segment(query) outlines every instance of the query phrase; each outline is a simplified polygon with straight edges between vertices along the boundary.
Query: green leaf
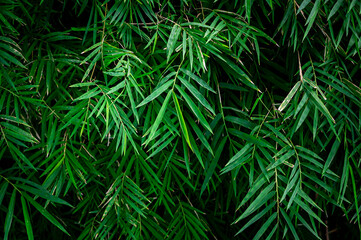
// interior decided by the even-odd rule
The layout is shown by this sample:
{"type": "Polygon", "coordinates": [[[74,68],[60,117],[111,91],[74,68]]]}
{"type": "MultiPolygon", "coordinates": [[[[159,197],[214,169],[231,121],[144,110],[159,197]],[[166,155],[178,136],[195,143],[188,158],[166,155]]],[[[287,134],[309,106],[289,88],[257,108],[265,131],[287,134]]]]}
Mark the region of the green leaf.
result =
{"type": "Polygon", "coordinates": [[[20,184],[19,184],[16,186],[28,192],[29,193],[31,193],[38,197],[41,197],[55,203],[63,204],[68,206],[72,207],[72,205],[65,201],[55,196],[50,194],[49,192],[44,189],[39,189],[31,187],[26,185],[20,184]]]}
{"type": "Polygon", "coordinates": [[[27,232],[28,238],[29,240],[33,240],[34,238],[33,233],[32,226],[28,210],[28,207],[25,199],[22,195],[21,198],[21,200],[23,212],[25,224],[27,232]]]}
{"type": "Polygon", "coordinates": [[[206,138],[203,133],[195,123],[195,122],[190,120],[188,121],[189,123],[199,139],[202,143],[205,148],[213,155],[211,156],[214,156],[213,151],[206,138]]]}
{"type": "Polygon", "coordinates": [[[209,132],[213,133],[212,130],[209,125],[207,121],[201,112],[195,104],[191,99],[185,92],[184,90],[177,85],[175,85],[180,94],[181,94],[193,112],[196,116],[197,118],[200,122],[209,132]]]}
{"type": "Polygon", "coordinates": [[[182,111],[179,104],[178,99],[174,91],[172,91],[173,95],[173,101],[175,105],[178,119],[180,123],[181,128],[186,141],[191,149],[192,149],[192,147],[189,138],[188,132],[185,121],[184,120],[183,116],[182,111]]]}
{"type": "Polygon", "coordinates": [[[310,215],[310,217],[314,218],[322,224],[325,225],[316,213],[313,212],[310,207],[299,199],[297,198],[296,197],[294,201],[302,208],[302,209],[306,211],[306,213],[310,215]]]}
{"type": "Polygon", "coordinates": [[[186,69],[182,68],[179,69],[186,74],[188,76],[194,80],[201,86],[206,89],[214,93],[216,93],[205,81],[196,75],[192,73],[192,72],[186,69]]]}
{"type": "Polygon", "coordinates": [[[134,115],[138,123],[139,123],[139,117],[138,112],[136,108],[135,103],[133,96],[132,90],[129,83],[128,85],[127,83],[126,88],[129,98],[131,104],[131,108],[134,115]]]}
{"type": "Polygon", "coordinates": [[[217,164],[222,152],[223,152],[224,146],[227,140],[227,138],[223,138],[218,147],[215,153],[215,155],[213,159],[206,172],[205,179],[202,185],[200,194],[201,196],[207,186],[209,181],[213,174],[217,165],[217,164]]]}
{"type": "Polygon", "coordinates": [[[298,118],[296,122],[296,126],[294,131],[292,132],[296,132],[302,124],[306,119],[310,111],[310,108],[308,104],[306,104],[302,113],[298,118]]]}
{"type": "Polygon", "coordinates": [[[161,94],[169,88],[173,83],[173,81],[169,81],[165,83],[152,92],[149,96],[144,99],[137,107],[138,108],[152,101],[158,97],[161,94]]]}
{"type": "Polygon", "coordinates": [[[282,164],[287,160],[291,158],[296,153],[295,150],[292,149],[288,151],[279,158],[277,159],[276,157],[275,162],[267,169],[269,170],[273,169],[282,164]]]}
{"type": "Polygon", "coordinates": [[[255,180],[255,181],[248,192],[247,192],[246,196],[242,199],[242,201],[239,206],[238,208],[243,206],[246,202],[250,200],[253,195],[266,183],[266,178],[261,175],[255,180]]]}
{"type": "Polygon", "coordinates": [[[242,227],[241,230],[240,230],[235,234],[237,235],[242,232],[250,226],[260,219],[275,206],[276,203],[275,202],[270,204],[260,212],[257,214],[242,227]]]}
{"type": "Polygon", "coordinates": [[[306,86],[306,88],[311,96],[315,101],[314,102],[315,104],[319,109],[327,118],[331,123],[335,123],[335,121],[327,108],[323,103],[321,100],[314,91],[311,90],[310,87],[306,86]]]}
{"type": "Polygon", "coordinates": [[[326,174],[325,173],[329,168],[329,167],[335,156],[341,143],[340,141],[336,139],[332,146],[331,151],[330,151],[326,161],[324,165],[324,167],[322,171],[322,175],[326,174]]]}
{"type": "Polygon", "coordinates": [[[284,218],[286,221],[287,225],[290,229],[293,235],[295,240],[299,240],[299,238],[294,226],[291,221],[290,217],[287,214],[283,209],[284,208],[280,208],[281,213],[284,218]]]}
{"type": "Polygon", "coordinates": [[[6,128],[6,133],[20,140],[26,141],[27,142],[36,143],[38,142],[37,139],[28,132],[14,125],[7,122],[1,122],[0,124],[6,128]]]}
{"type": "Polygon", "coordinates": [[[0,195],[0,205],[2,205],[2,202],[6,193],[7,188],[9,184],[8,182],[4,182],[1,184],[0,195]]]}
{"type": "Polygon", "coordinates": [[[291,143],[290,142],[283,133],[281,133],[282,128],[281,127],[279,128],[280,130],[277,129],[270,124],[266,123],[265,122],[265,126],[267,126],[267,128],[268,128],[278,137],[284,142],[288,145],[291,146],[291,143]]]}
{"type": "Polygon", "coordinates": [[[220,63],[231,69],[235,72],[235,77],[239,78],[240,81],[247,86],[255,90],[260,92],[260,91],[250,78],[243,70],[230,60],[227,58],[222,58],[220,63]]]}
{"type": "Polygon", "coordinates": [[[249,23],[251,20],[251,14],[252,0],[245,0],[246,15],[248,20],[249,23]]]}
{"type": "Polygon", "coordinates": [[[264,224],[263,224],[254,237],[253,240],[257,240],[261,238],[265,232],[269,227],[274,220],[276,219],[277,215],[276,211],[275,213],[272,214],[264,224]]]}
{"type": "Polygon", "coordinates": [[[53,224],[57,227],[62,231],[68,235],[70,236],[70,235],[54,216],[52,215],[44,208],[38,203],[30,197],[30,196],[23,192],[22,194],[23,198],[24,196],[28,202],[33,206],[46,218],[53,224]]]}
{"type": "Polygon", "coordinates": [[[316,229],[311,227],[303,217],[296,211],[295,214],[300,221],[303,225],[304,226],[316,237],[316,239],[322,240],[321,239],[316,231],[315,231],[316,229]]]}
{"type": "Polygon", "coordinates": [[[246,144],[239,152],[232,157],[221,171],[222,171],[222,174],[224,174],[228,172],[233,170],[235,168],[241,166],[244,162],[248,160],[249,158],[244,157],[244,156],[250,149],[252,145],[253,144],[246,144]]]}
{"type": "Polygon", "coordinates": [[[343,0],[338,0],[331,10],[328,16],[327,20],[329,20],[339,9],[343,3],[343,0]]]}
{"type": "MultiPolygon", "coordinates": [[[[88,76],[91,70],[92,72],[93,68],[95,68],[95,65],[97,61],[101,58],[101,52],[98,52],[88,67],[84,74],[82,78],[82,81],[84,81],[88,76]]],[[[94,52],[97,51],[96,49],[94,52]]],[[[90,56],[89,54],[88,58],[90,56]]]]}
{"type": "Polygon", "coordinates": [[[7,240],[9,236],[11,225],[13,220],[14,212],[15,203],[16,195],[16,189],[14,189],[12,193],[11,197],[7,211],[6,218],[5,217],[4,232],[4,240],[7,240]]]}
{"type": "Polygon", "coordinates": [[[37,171],[36,169],[26,156],[15,146],[12,143],[8,142],[9,149],[11,153],[14,158],[19,158],[25,162],[29,167],[36,171],[37,171]]]}
{"type": "Polygon", "coordinates": [[[320,6],[321,0],[316,0],[309,16],[306,21],[306,25],[307,23],[308,25],[304,34],[302,41],[304,41],[307,36],[309,31],[310,31],[317,16],[319,9],[320,11],[320,6]]]}
{"type": "Polygon", "coordinates": [[[180,33],[182,29],[181,28],[178,24],[174,24],[167,43],[167,62],[169,62],[169,60],[174,50],[176,44],[178,40],[180,33]]]}
{"type": "Polygon", "coordinates": [[[125,81],[125,80],[121,82],[115,86],[109,89],[109,91],[107,93],[108,95],[118,91],[120,89],[124,87],[126,82],[125,81]]]}
{"type": "MultiPolygon", "coordinates": [[[[241,216],[237,218],[238,219],[234,222],[236,223],[241,220],[245,218],[251,214],[256,211],[262,206],[270,199],[275,195],[275,191],[273,189],[275,184],[276,183],[272,182],[264,189],[260,193],[250,204],[247,209],[243,212],[241,216]]],[[[239,209],[242,204],[241,202],[241,205],[238,207],[239,209]]],[[[244,201],[243,199],[242,203],[244,201]]]]}
{"type": "Polygon", "coordinates": [[[98,95],[100,92],[101,94],[101,90],[96,89],[98,88],[94,88],[92,89],[89,91],[88,91],[79,97],[73,100],[76,101],[77,101],[91,98],[98,95]]]}
{"type": "Polygon", "coordinates": [[[295,94],[298,90],[301,84],[301,83],[302,82],[298,81],[291,90],[281,104],[278,109],[279,112],[283,111],[292,99],[295,94]]]}
{"type": "Polygon", "coordinates": [[[214,115],[216,114],[211,106],[202,94],[190,83],[186,80],[180,76],[178,76],[178,79],[180,79],[182,83],[192,94],[198,101],[214,115]]]}
{"type": "Polygon", "coordinates": [[[233,128],[230,128],[229,131],[229,133],[241,139],[246,141],[248,143],[252,143],[256,145],[258,145],[262,147],[272,148],[272,144],[271,146],[268,142],[261,138],[245,133],[233,128]]]}
{"type": "Polygon", "coordinates": [[[74,84],[70,86],[71,88],[76,87],[82,87],[95,86],[96,84],[96,82],[84,82],[80,83],[74,84]]]}
{"type": "Polygon", "coordinates": [[[157,130],[159,126],[162,121],[162,120],[167,108],[171,95],[173,92],[174,91],[169,91],[163,103],[161,108],[153,125],[152,126],[151,131],[150,133],[147,141],[149,142],[150,141],[154,138],[155,133],[157,130]]]}

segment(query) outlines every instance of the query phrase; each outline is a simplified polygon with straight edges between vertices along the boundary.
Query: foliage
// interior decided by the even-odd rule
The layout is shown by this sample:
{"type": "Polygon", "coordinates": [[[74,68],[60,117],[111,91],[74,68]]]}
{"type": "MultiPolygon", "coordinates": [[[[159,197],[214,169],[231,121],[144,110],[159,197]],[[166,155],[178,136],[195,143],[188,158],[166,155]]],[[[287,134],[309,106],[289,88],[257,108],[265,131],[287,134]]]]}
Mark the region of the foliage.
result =
{"type": "Polygon", "coordinates": [[[355,239],[360,237],[361,221],[360,161],[361,93],[360,83],[361,3],[356,0],[293,0],[198,1],[140,0],[135,1],[61,0],[30,1],[0,0],[0,160],[0,212],[4,239],[74,239],[282,239],[324,239],[330,237],[355,239]]]}

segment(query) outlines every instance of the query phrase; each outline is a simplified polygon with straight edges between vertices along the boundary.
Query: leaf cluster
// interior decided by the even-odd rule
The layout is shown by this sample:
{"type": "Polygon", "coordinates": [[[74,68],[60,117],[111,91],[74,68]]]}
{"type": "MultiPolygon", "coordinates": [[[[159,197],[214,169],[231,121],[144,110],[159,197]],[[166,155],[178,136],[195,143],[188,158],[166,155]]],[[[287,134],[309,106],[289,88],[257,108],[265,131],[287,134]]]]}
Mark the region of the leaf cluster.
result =
{"type": "Polygon", "coordinates": [[[361,87],[360,83],[361,3],[356,0],[296,0],[292,1],[270,0],[219,1],[193,0],[170,1],[166,0],[106,1],[92,0],[47,0],[31,1],[0,0],[0,216],[4,239],[40,239],[45,236],[50,239],[296,239],[360,238],[361,226],[361,154],[361,87]]]}

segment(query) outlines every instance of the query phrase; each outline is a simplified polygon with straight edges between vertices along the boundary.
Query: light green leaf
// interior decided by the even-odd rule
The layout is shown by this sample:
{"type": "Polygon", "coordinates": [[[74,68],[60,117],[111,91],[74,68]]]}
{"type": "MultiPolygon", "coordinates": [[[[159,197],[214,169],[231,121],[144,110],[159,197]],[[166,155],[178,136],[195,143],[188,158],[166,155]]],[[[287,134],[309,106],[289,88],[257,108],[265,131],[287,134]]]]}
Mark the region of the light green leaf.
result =
{"type": "Polygon", "coordinates": [[[158,97],[161,94],[169,88],[173,83],[173,81],[169,81],[163,84],[163,85],[159,87],[154,91],[140,103],[137,107],[138,108],[152,101],[158,97]]]}
{"type": "Polygon", "coordinates": [[[94,88],[90,90],[85,93],[79,97],[73,100],[76,101],[77,101],[91,98],[98,95],[100,92],[101,94],[101,90],[98,90],[98,88],[94,88]]]}
{"type": "Polygon", "coordinates": [[[152,126],[151,131],[148,138],[147,142],[149,142],[153,139],[156,132],[159,126],[162,121],[163,117],[165,113],[171,96],[173,92],[174,91],[169,91],[165,99],[159,112],[158,113],[157,117],[153,125],[152,126]]]}
{"type": "Polygon", "coordinates": [[[344,0],[338,0],[333,7],[330,12],[327,19],[328,20],[337,12],[342,5],[344,0]]]}
{"type": "Polygon", "coordinates": [[[190,108],[196,116],[197,118],[200,122],[209,132],[213,133],[212,130],[209,125],[207,121],[201,112],[195,104],[191,99],[185,92],[184,90],[177,85],[176,86],[177,90],[178,90],[185,100],[189,106],[190,108]]]}
{"type": "Polygon", "coordinates": [[[180,123],[181,128],[186,141],[191,149],[192,149],[192,147],[189,138],[188,132],[185,121],[184,120],[183,116],[182,111],[179,104],[178,99],[174,91],[172,91],[173,95],[173,99],[176,109],[178,119],[180,123]]]}
{"type": "Polygon", "coordinates": [[[306,25],[307,23],[308,25],[304,34],[302,41],[304,41],[307,36],[308,32],[310,31],[317,16],[319,9],[320,11],[320,6],[321,0],[316,0],[309,16],[306,21],[306,25]]]}
{"type": "Polygon", "coordinates": [[[302,11],[306,6],[307,8],[307,5],[312,1],[310,0],[304,0],[301,5],[300,5],[297,12],[298,15],[300,11],[302,11]]]}
{"type": "Polygon", "coordinates": [[[211,106],[201,93],[190,83],[186,80],[180,76],[177,77],[181,80],[181,81],[184,86],[191,92],[194,97],[196,97],[199,102],[205,107],[214,115],[215,115],[215,112],[211,106]]]}
{"type": "Polygon", "coordinates": [[[279,158],[277,159],[276,157],[275,162],[267,169],[269,170],[273,169],[282,164],[287,160],[291,158],[295,153],[295,149],[294,151],[293,149],[288,151],[279,158]]]}
{"type": "Polygon", "coordinates": [[[174,24],[174,25],[170,34],[169,37],[167,45],[167,62],[168,62],[173,52],[178,39],[181,31],[182,29],[178,24],[174,24]]]}
{"type": "Polygon", "coordinates": [[[281,104],[278,109],[278,111],[282,112],[285,108],[289,103],[299,88],[301,84],[301,83],[302,82],[298,81],[291,90],[281,104]]]}
{"type": "Polygon", "coordinates": [[[231,158],[222,170],[221,169],[222,174],[224,174],[228,172],[233,170],[234,168],[238,167],[243,164],[243,163],[249,159],[247,156],[247,158],[243,156],[251,149],[252,144],[248,143],[236,154],[231,158]]]}
{"type": "Polygon", "coordinates": [[[201,86],[206,89],[214,93],[216,93],[205,81],[196,75],[194,74],[190,71],[186,69],[183,68],[179,69],[183,72],[188,76],[194,80],[201,86]]]}
{"type": "Polygon", "coordinates": [[[96,82],[82,82],[84,83],[80,83],[74,84],[70,86],[71,88],[76,87],[85,87],[92,86],[96,85],[96,82]]]}
{"type": "Polygon", "coordinates": [[[126,82],[125,81],[124,79],[123,81],[118,84],[115,86],[109,89],[109,91],[107,93],[108,95],[112,93],[116,92],[120,89],[124,87],[126,82]]]}

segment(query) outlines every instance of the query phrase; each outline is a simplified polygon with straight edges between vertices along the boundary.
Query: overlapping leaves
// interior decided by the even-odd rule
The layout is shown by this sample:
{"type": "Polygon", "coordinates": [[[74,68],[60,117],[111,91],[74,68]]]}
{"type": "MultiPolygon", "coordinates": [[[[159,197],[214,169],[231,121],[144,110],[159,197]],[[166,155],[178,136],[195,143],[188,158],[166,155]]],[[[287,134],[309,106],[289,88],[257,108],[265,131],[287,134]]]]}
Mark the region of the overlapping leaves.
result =
{"type": "Polygon", "coordinates": [[[356,1],[207,1],[75,1],[41,1],[37,3],[7,0],[1,1],[0,18],[0,157],[2,165],[0,172],[0,200],[4,239],[36,239],[43,236],[77,239],[216,239],[244,238],[265,239],[322,239],[338,232],[332,224],[332,216],[340,216],[357,225],[349,225],[348,238],[357,238],[360,228],[360,121],[361,93],[359,79],[359,14],[361,5],[356,1]],[[56,227],[48,231],[45,225],[56,227]]]}

